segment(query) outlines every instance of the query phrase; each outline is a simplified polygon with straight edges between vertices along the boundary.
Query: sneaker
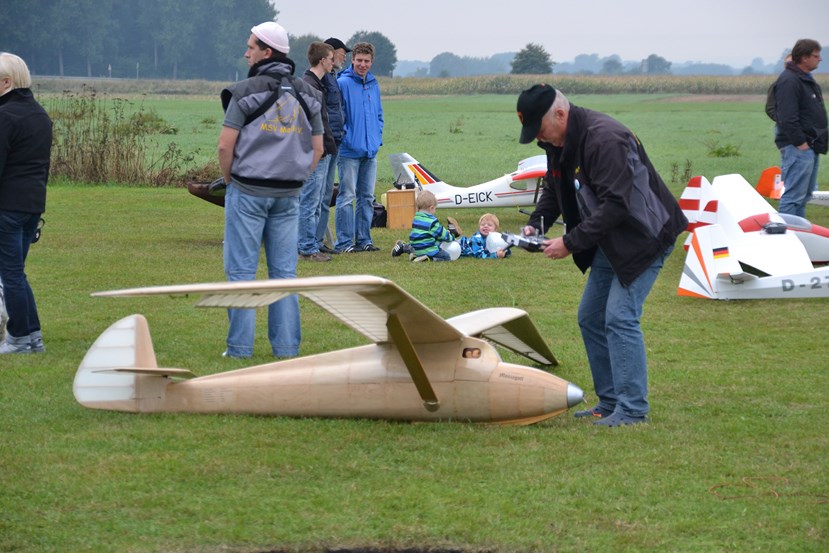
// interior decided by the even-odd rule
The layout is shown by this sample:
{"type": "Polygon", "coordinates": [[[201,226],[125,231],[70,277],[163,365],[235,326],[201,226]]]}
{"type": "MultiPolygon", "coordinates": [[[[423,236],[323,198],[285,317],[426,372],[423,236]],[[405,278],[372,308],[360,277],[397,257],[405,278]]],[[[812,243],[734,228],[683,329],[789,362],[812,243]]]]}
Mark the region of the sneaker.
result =
{"type": "Polygon", "coordinates": [[[23,353],[32,353],[32,349],[29,340],[28,336],[21,338],[15,338],[7,334],[6,339],[2,342],[0,342],[0,354],[23,353]]]}
{"type": "Polygon", "coordinates": [[[299,258],[304,260],[320,262],[326,262],[331,261],[332,257],[329,255],[325,254],[321,252],[316,252],[312,254],[304,254],[300,253],[299,258]]]}
{"type": "Polygon", "coordinates": [[[391,253],[392,257],[397,257],[405,253],[411,253],[411,249],[410,245],[400,240],[398,240],[395,245],[392,249],[391,253]]]}
{"type": "Polygon", "coordinates": [[[591,417],[602,418],[610,416],[613,412],[597,405],[589,409],[575,412],[574,417],[578,418],[591,417]]]}
{"type": "Polygon", "coordinates": [[[46,350],[41,331],[35,331],[29,335],[29,342],[32,353],[44,353],[46,350]]]}
{"type": "Polygon", "coordinates": [[[357,251],[353,245],[350,245],[342,249],[336,251],[335,253],[339,254],[342,253],[354,253],[357,251]]]}
{"type": "Polygon", "coordinates": [[[447,217],[447,229],[452,236],[456,238],[460,237],[463,233],[461,228],[456,219],[452,217],[447,217]]]}
{"type": "Polygon", "coordinates": [[[250,355],[234,355],[230,354],[226,349],[221,355],[225,358],[235,358],[233,359],[240,358],[238,359],[244,358],[248,358],[252,356],[250,355]]]}
{"type": "Polygon", "coordinates": [[[432,258],[427,255],[416,256],[415,257],[413,253],[410,257],[412,262],[418,263],[419,262],[427,262],[432,260],[432,258]]]}
{"type": "Polygon", "coordinates": [[[598,426],[613,427],[638,424],[647,423],[647,418],[643,416],[639,417],[630,416],[618,411],[608,416],[603,417],[599,420],[593,422],[593,424],[598,426]]]}
{"type": "Polygon", "coordinates": [[[333,249],[328,247],[328,246],[324,244],[319,247],[319,251],[325,254],[331,255],[335,255],[339,254],[339,252],[333,249]]]}
{"type": "Polygon", "coordinates": [[[359,251],[364,252],[373,252],[380,251],[380,248],[376,247],[372,243],[368,243],[363,246],[359,249],[359,251]]]}

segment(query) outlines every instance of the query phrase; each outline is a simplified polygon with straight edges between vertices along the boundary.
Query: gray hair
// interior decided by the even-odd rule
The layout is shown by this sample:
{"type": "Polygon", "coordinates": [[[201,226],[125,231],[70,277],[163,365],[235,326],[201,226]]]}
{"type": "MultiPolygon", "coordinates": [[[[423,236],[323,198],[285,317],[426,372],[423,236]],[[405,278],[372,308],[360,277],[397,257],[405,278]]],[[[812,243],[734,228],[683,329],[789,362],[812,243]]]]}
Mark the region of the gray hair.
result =
{"type": "Polygon", "coordinates": [[[556,89],[556,96],[554,101],[550,109],[562,109],[569,112],[570,106],[570,102],[566,97],[560,90],[556,89]]]}
{"type": "Polygon", "coordinates": [[[10,78],[12,84],[11,89],[20,88],[31,88],[31,76],[28,67],[22,58],[11,53],[3,52],[0,55],[0,78],[10,78]]]}

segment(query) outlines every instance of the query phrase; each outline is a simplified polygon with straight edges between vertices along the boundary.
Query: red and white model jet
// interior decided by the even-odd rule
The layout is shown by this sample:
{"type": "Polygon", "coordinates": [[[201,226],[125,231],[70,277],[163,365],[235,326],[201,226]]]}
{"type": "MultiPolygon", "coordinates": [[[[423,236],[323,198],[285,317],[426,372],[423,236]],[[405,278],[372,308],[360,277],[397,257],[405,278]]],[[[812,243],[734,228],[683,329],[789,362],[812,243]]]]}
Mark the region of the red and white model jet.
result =
{"type": "Polygon", "coordinates": [[[748,299],[829,297],[829,229],[816,225],[800,217],[777,213],[742,176],[734,174],[715,177],[713,184],[703,177],[693,177],[680,198],[680,205],[689,221],[689,236],[685,244],[687,256],[677,295],[713,299],[748,299]]]}

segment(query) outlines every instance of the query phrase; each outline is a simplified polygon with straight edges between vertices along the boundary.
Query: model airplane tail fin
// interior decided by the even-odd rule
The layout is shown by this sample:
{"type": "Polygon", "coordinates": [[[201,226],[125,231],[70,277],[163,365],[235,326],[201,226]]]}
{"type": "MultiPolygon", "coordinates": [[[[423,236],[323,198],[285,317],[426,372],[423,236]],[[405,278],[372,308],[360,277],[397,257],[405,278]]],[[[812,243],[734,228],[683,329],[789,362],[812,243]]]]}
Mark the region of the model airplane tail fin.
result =
{"type": "Polygon", "coordinates": [[[417,160],[407,153],[389,154],[389,160],[392,167],[396,185],[410,184],[415,184],[421,187],[426,187],[434,192],[441,190],[447,185],[441,179],[424,166],[417,160]]]}
{"type": "Polygon", "coordinates": [[[764,170],[761,174],[756,187],[756,191],[763,197],[780,200],[784,187],[781,178],[781,169],[775,165],[764,170]]]}
{"type": "Polygon", "coordinates": [[[713,188],[709,181],[703,176],[695,176],[690,179],[679,200],[679,204],[689,223],[686,230],[690,233],[684,244],[685,251],[689,249],[693,232],[699,227],[717,223],[717,216],[718,202],[713,188]]]}
{"type": "Polygon", "coordinates": [[[74,379],[73,392],[77,401],[86,407],[93,408],[133,412],[150,411],[164,401],[165,389],[169,382],[169,377],[189,378],[195,375],[186,370],[158,368],[146,318],[140,315],[131,315],[115,323],[102,333],[88,351],[81,363],[74,379]]]}
{"type": "Polygon", "coordinates": [[[684,296],[713,299],[717,299],[717,276],[726,275],[736,280],[743,280],[755,277],[744,272],[735,254],[729,250],[728,242],[722,228],[716,224],[697,228],[690,236],[690,245],[678,290],[678,295],[684,296]]]}

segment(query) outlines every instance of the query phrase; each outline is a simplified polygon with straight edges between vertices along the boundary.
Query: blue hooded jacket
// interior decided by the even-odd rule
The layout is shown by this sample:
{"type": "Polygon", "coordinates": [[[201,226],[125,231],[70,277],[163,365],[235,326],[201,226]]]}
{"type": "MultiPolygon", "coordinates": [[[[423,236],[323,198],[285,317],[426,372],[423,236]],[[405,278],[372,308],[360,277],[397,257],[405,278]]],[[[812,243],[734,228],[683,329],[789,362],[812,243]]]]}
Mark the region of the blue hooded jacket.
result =
{"type": "Polygon", "coordinates": [[[339,156],[346,158],[374,158],[382,144],[382,135],[384,123],[379,83],[371,72],[367,73],[365,80],[353,71],[352,66],[341,73],[337,80],[343,97],[343,106],[345,114],[345,135],[340,146],[339,156]]]}

